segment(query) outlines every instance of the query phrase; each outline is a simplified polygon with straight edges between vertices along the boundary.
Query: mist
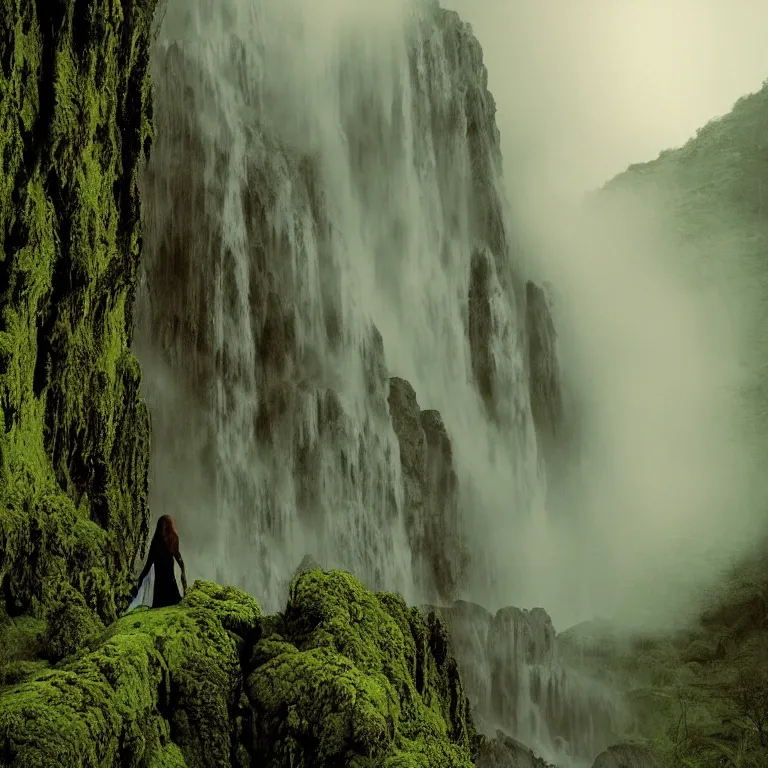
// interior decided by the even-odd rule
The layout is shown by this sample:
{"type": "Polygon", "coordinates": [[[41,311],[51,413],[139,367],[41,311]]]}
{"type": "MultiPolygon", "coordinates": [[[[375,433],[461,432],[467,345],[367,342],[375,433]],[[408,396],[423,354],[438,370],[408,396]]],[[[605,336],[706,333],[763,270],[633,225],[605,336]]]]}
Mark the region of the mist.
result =
{"type": "Polygon", "coordinates": [[[706,592],[764,530],[765,484],[761,477],[759,445],[751,436],[749,407],[738,394],[748,381],[752,349],[747,343],[759,300],[747,274],[740,273],[733,244],[724,232],[705,259],[670,242],[664,231],[664,195],[585,194],[635,162],[652,161],[663,149],[681,145],[713,117],[728,112],[737,98],[758,89],[768,75],[768,55],[759,33],[768,23],[768,7],[758,2],[629,3],[595,0],[577,4],[499,1],[480,4],[455,0],[449,3],[469,21],[480,41],[498,111],[508,195],[529,274],[552,285],[566,393],[578,438],[568,461],[568,479],[549,492],[547,533],[529,541],[549,565],[543,578],[532,569],[528,578],[539,579],[539,598],[560,628],[584,618],[602,617],[629,628],[654,629],[682,623],[695,615],[706,592]]]}

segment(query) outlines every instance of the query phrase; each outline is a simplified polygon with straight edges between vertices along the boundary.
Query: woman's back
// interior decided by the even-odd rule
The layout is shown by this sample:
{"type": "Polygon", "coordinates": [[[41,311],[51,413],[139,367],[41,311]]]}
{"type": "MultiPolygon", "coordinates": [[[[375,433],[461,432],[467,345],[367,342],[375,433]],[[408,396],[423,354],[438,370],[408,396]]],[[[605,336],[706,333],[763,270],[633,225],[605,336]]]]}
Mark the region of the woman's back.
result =
{"type": "Polygon", "coordinates": [[[155,576],[153,608],[158,608],[178,604],[182,598],[174,574],[174,560],[178,562],[181,569],[183,589],[186,593],[186,578],[184,564],[179,552],[178,539],[173,521],[169,516],[165,515],[160,518],[150,546],[150,550],[147,562],[138,580],[136,591],[152,566],[154,565],[155,576]]]}

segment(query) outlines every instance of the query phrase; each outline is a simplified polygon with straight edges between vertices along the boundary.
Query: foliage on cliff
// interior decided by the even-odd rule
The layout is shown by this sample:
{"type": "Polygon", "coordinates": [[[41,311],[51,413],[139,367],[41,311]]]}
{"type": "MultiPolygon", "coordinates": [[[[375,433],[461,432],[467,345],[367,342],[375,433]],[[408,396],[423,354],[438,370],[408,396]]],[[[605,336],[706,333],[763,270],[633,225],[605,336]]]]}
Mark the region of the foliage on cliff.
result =
{"type": "Polygon", "coordinates": [[[0,577],[6,609],[12,614],[31,612],[42,615],[67,582],[82,594],[89,608],[109,622],[125,602],[128,574],[148,532],[147,477],[149,418],[139,394],[141,370],[129,350],[132,322],[131,314],[141,242],[137,174],[142,153],[148,151],[151,136],[148,67],[150,32],[155,0],[0,0],[0,577]]]}
{"type": "MultiPolygon", "coordinates": [[[[396,595],[370,592],[345,572],[310,570],[295,576],[285,613],[263,618],[256,600],[234,588],[196,581],[180,606],[156,610],[136,609],[52,667],[40,661],[0,687],[0,765],[96,768],[139,766],[304,768],[383,766],[391,768],[470,768],[479,740],[472,725],[455,660],[448,656],[444,626],[432,615],[425,619],[396,595]]],[[[37,652],[43,639],[37,627],[37,652]]]]}
{"type": "Polygon", "coordinates": [[[760,91],[739,99],[728,114],[712,120],[703,127],[681,148],[664,150],[655,161],[633,165],[607,183],[602,192],[650,193],[666,205],[670,223],[681,237],[702,241],[715,231],[734,237],[743,245],[755,246],[768,243],[768,184],[765,171],[768,164],[768,80],[760,91]]]}

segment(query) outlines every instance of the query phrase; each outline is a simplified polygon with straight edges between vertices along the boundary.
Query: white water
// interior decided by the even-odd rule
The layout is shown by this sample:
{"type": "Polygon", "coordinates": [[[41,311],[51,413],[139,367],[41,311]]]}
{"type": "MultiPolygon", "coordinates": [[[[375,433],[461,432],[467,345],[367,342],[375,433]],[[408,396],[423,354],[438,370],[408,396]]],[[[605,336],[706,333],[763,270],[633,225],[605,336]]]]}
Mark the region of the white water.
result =
{"type": "Polygon", "coordinates": [[[153,55],[155,141],[143,183],[144,271],[137,309],[136,348],[145,373],[144,393],[153,417],[151,503],[155,514],[175,517],[189,576],[236,584],[254,594],[268,612],[284,605],[287,581],[307,551],[325,567],[347,568],[372,587],[401,592],[411,604],[435,598],[406,525],[399,453],[387,406],[387,376],[401,376],[413,384],[421,409],[439,409],[452,441],[459,482],[459,534],[469,550],[470,566],[456,595],[488,606],[531,605],[538,595],[537,580],[551,581],[544,496],[527,388],[524,287],[501,184],[498,140],[479,47],[469,31],[451,14],[406,3],[313,2],[298,0],[221,0],[170,0],[153,55]],[[491,419],[473,377],[468,312],[472,253],[491,253],[489,346],[499,407],[491,419]]]}
{"type": "Polygon", "coordinates": [[[284,599],[284,582],[308,550],[325,566],[348,567],[370,584],[398,590],[411,600],[430,597],[412,578],[413,567],[403,520],[398,449],[386,410],[386,390],[365,373],[379,365],[371,323],[382,333],[387,373],[404,377],[414,386],[421,407],[440,410],[454,444],[474,569],[461,594],[494,606],[514,600],[532,556],[522,544],[527,525],[541,525],[542,496],[526,381],[523,337],[511,255],[503,231],[492,303],[496,338],[490,339],[506,411],[501,429],[486,417],[472,374],[466,325],[471,253],[494,236],[476,210],[477,184],[505,215],[492,124],[480,125],[486,168],[479,167],[467,137],[467,102],[484,97],[479,47],[456,20],[444,37],[433,10],[415,13],[411,6],[342,4],[316,11],[311,3],[244,0],[219,3],[214,14],[206,1],[170,1],[153,56],[156,137],[144,182],[145,278],[138,309],[137,347],[145,372],[145,391],[154,419],[153,509],[177,517],[191,572],[242,584],[273,609],[284,599]],[[318,403],[329,398],[342,409],[328,430],[318,403]]]}

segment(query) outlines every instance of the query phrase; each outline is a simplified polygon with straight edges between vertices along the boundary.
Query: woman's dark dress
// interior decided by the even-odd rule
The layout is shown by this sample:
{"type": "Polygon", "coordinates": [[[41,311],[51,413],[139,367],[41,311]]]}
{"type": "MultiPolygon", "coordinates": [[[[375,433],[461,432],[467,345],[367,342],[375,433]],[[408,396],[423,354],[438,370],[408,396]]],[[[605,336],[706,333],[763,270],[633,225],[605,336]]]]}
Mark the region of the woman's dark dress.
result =
{"type": "Polygon", "coordinates": [[[180,556],[168,553],[161,548],[156,546],[152,543],[146,565],[140,581],[146,576],[153,563],[155,571],[154,583],[153,608],[159,608],[178,604],[182,598],[176,580],[174,572],[174,559],[181,560],[180,556]]]}

